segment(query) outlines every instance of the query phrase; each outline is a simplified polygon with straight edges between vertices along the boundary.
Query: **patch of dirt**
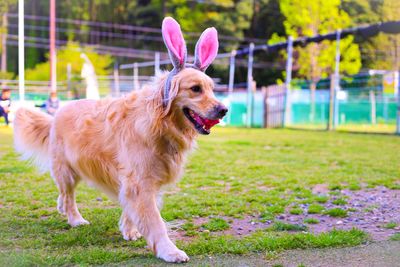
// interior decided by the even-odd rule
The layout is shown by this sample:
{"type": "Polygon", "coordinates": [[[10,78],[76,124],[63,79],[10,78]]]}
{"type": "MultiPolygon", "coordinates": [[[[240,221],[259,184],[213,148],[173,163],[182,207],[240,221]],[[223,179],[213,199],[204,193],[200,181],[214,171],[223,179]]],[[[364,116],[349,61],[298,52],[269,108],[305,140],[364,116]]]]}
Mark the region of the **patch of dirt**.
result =
{"type": "Polygon", "coordinates": [[[314,194],[327,194],[329,191],[329,189],[327,185],[325,184],[318,184],[313,187],[312,192],[314,194]]]}
{"type": "Polygon", "coordinates": [[[400,190],[391,190],[381,186],[371,189],[366,189],[355,191],[345,190],[341,190],[340,195],[336,197],[346,199],[348,203],[341,206],[335,205],[330,202],[336,198],[331,198],[331,200],[323,205],[326,209],[339,208],[350,210],[354,209],[356,211],[348,211],[348,217],[342,218],[335,218],[327,215],[315,214],[307,214],[308,204],[299,205],[305,212],[300,215],[292,215],[288,213],[277,217],[286,223],[303,224],[305,218],[316,218],[321,222],[314,225],[309,225],[310,232],[317,233],[325,232],[335,229],[343,229],[348,230],[354,227],[361,229],[370,234],[374,240],[386,240],[395,233],[400,231],[400,190]],[[394,229],[388,229],[384,226],[391,222],[398,224],[394,229]]]}
{"type": "MultiPolygon", "coordinates": [[[[336,196],[329,196],[330,200],[327,203],[321,204],[325,209],[340,208],[348,211],[348,216],[344,218],[337,218],[322,214],[307,214],[309,204],[303,204],[299,205],[304,214],[296,215],[289,214],[289,210],[283,214],[279,215],[274,219],[286,223],[303,225],[306,218],[314,218],[319,220],[319,224],[307,224],[310,233],[316,233],[327,232],[336,229],[350,230],[354,227],[367,232],[375,241],[387,240],[394,234],[400,232],[400,190],[392,190],[382,186],[374,188],[358,190],[358,191],[343,190],[336,196]],[[344,205],[335,205],[331,202],[338,198],[345,199],[348,203],[344,205]],[[395,227],[391,229],[384,227],[389,223],[396,223],[395,227]]],[[[216,232],[213,234],[227,234],[235,236],[239,236],[248,235],[259,229],[264,229],[269,227],[275,222],[271,221],[261,222],[258,217],[247,216],[240,219],[235,218],[223,217],[230,224],[230,228],[224,231],[216,232]]],[[[180,220],[169,223],[172,229],[171,235],[174,239],[189,240],[192,238],[185,235],[185,231],[180,228],[184,221],[180,220]]],[[[207,218],[193,218],[193,224],[200,226],[205,223],[211,218],[216,216],[210,216],[207,218]]],[[[325,186],[320,186],[316,192],[322,195],[326,195],[327,191],[325,186]]],[[[205,231],[201,227],[198,231],[205,231]]]]}

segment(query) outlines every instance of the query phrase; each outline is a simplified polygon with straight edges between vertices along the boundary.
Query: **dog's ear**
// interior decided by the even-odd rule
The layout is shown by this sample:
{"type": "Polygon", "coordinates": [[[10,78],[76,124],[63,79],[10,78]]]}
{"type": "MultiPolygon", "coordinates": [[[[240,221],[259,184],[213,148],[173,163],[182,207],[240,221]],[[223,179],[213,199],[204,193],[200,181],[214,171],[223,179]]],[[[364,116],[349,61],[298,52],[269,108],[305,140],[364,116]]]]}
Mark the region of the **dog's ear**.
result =
{"type": "Polygon", "coordinates": [[[213,27],[206,29],[201,35],[196,45],[195,50],[195,58],[194,65],[202,71],[204,72],[207,68],[212,62],[215,58],[217,56],[219,43],[218,42],[218,35],[217,30],[213,27]]]}
{"type": "MultiPolygon", "coordinates": [[[[175,99],[178,94],[179,90],[180,81],[179,76],[174,76],[174,78],[170,78],[169,84],[168,97],[167,99],[163,98],[164,114],[165,115],[167,115],[171,109],[173,100],[175,99]]],[[[165,92],[164,90],[164,94],[165,96],[165,92]]]]}
{"type": "Polygon", "coordinates": [[[177,21],[170,17],[166,17],[163,21],[162,26],[162,34],[164,41],[169,53],[170,58],[174,67],[178,70],[180,70],[184,67],[186,60],[187,54],[187,50],[185,42],[180,26],[177,21]]]}

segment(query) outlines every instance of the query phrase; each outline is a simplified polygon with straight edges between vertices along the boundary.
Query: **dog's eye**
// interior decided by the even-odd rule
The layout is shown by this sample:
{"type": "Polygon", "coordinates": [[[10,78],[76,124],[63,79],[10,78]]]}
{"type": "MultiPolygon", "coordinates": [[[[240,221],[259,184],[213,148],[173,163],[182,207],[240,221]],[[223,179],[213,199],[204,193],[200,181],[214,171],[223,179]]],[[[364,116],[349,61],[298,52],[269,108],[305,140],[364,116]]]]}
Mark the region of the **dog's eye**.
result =
{"type": "Polygon", "coordinates": [[[197,86],[194,86],[190,88],[193,92],[198,93],[200,93],[202,90],[200,86],[196,85],[197,86]]]}

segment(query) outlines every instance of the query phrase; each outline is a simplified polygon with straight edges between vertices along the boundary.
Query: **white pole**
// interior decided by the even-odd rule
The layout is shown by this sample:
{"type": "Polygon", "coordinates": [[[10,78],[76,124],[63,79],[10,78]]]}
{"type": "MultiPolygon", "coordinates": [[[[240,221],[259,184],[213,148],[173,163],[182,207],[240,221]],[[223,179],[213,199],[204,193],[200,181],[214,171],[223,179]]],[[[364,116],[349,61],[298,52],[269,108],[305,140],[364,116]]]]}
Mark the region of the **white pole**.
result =
{"type": "Polygon", "coordinates": [[[288,40],[287,49],[287,56],[286,69],[285,90],[286,91],[284,117],[284,125],[282,126],[286,126],[291,123],[291,97],[290,99],[291,94],[291,90],[290,86],[292,78],[293,53],[293,37],[289,36],[288,40]]]}
{"type": "Polygon", "coordinates": [[[55,0],[50,0],[50,25],[49,29],[50,35],[50,77],[51,81],[50,86],[51,92],[55,92],[57,91],[56,68],[56,50],[55,37],[56,9],[55,11],[56,5],[55,0]]]}
{"type": "Polygon", "coordinates": [[[120,96],[120,92],[119,75],[119,69],[118,64],[119,63],[115,62],[114,69],[114,79],[115,95],[113,96],[118,97],[120,96]]]}
{"type": "Polygon", "coordinates": [[[334,75],[335,79],[334,94],[334,106],[333,117],[334,115],[333,122],[333,129],[334,129],[338,126],[339,122],[339,102],[337,98],[338,92],[340,89],[340,76],[339,72],[340,68],[340,56],[341,58],[340,46],[341,30],[337,30],[336,35],[336,47],[335,66],[335,70],[334,75]]]}
{"type": "Polygon", "coordinates": [[[235,65],[235,57],[237,52],[235,51],[237,50],[233,50],[231,51],[230,62],[229,76],[229,80],[228,89],[229,95],[233,92],[234,84],[235,65]]]}
{"type": "Polygon", "coordinates": [[[18,59],[19,91],[19,100],[24,103],[25,89],[25,85],[24,81],[25,81],[24,69],[25,65],[24,42],[24,0],[19,0],[18,5],[18,55],[18,59]]]}
{"type": "Polygon", "coordinates": [[[399,76],[400,76],[398,71],[396,71],[395,74],[395,92],[397,92],[397,105],[396,122],[396,134],[400,135],[400,87],[399,76]]]}
{"type": "Polygon", "coordinates": [[[253,109],[253,60],[254,47],[254,43],[250,43],[249,48],[248,63],[247,84],[247,110],[246,125],[249,129],[252,125],[253,109]]]}
{"type": "Polygon", "coordinates": [[[375,125],[376,123],[376,103],[375,92],[372,90],[369,91],[370,105],[370,116],[371,124],[375,125]]]}
{"type": "Polygon", "coordinates": [[[232,110],[233,94],[234,82],[235,64],[236,50],[232,50],[231,52],[230,61],[229,77],[228,90],[228,94],[229,104],[230,106],[228,114],[227,121],[229,125],[231,124],[232,110]]]}
{"type": "Polygon", "coordinates": [[[138,63],[136,62],[134,63],[133,76],[133,86],[134,90],[139,90],[139,72],[138,63]]]}
{"type": "Polygon", "coordinates": [[[155,59],[154,68],[155,76],[157,76],[157,75],[160,71],[160,52],[156,52],[155,55],[155,59]]]}

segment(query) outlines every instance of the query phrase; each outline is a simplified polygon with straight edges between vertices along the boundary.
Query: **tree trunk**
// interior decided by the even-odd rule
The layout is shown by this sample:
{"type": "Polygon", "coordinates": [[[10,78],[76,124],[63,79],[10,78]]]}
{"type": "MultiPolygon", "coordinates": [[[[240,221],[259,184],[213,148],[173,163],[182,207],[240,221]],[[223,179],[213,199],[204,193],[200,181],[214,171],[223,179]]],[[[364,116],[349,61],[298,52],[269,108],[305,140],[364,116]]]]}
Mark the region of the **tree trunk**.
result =
{"type": "Polygon", "coordinates": [[[1,72],[6,72],[7,70],[7,46],[6,42],[7,36],[7,13],[5,13],[3,14],[2,31],[1,38],[0,38],[2,43],[1,56],[1,72]]]}
{"type": "Polygon", "coordinates": [[[167,12],[167,5],[166,0],[162,0],[162,18],[164,18],[166,16],[167,12]]]}

